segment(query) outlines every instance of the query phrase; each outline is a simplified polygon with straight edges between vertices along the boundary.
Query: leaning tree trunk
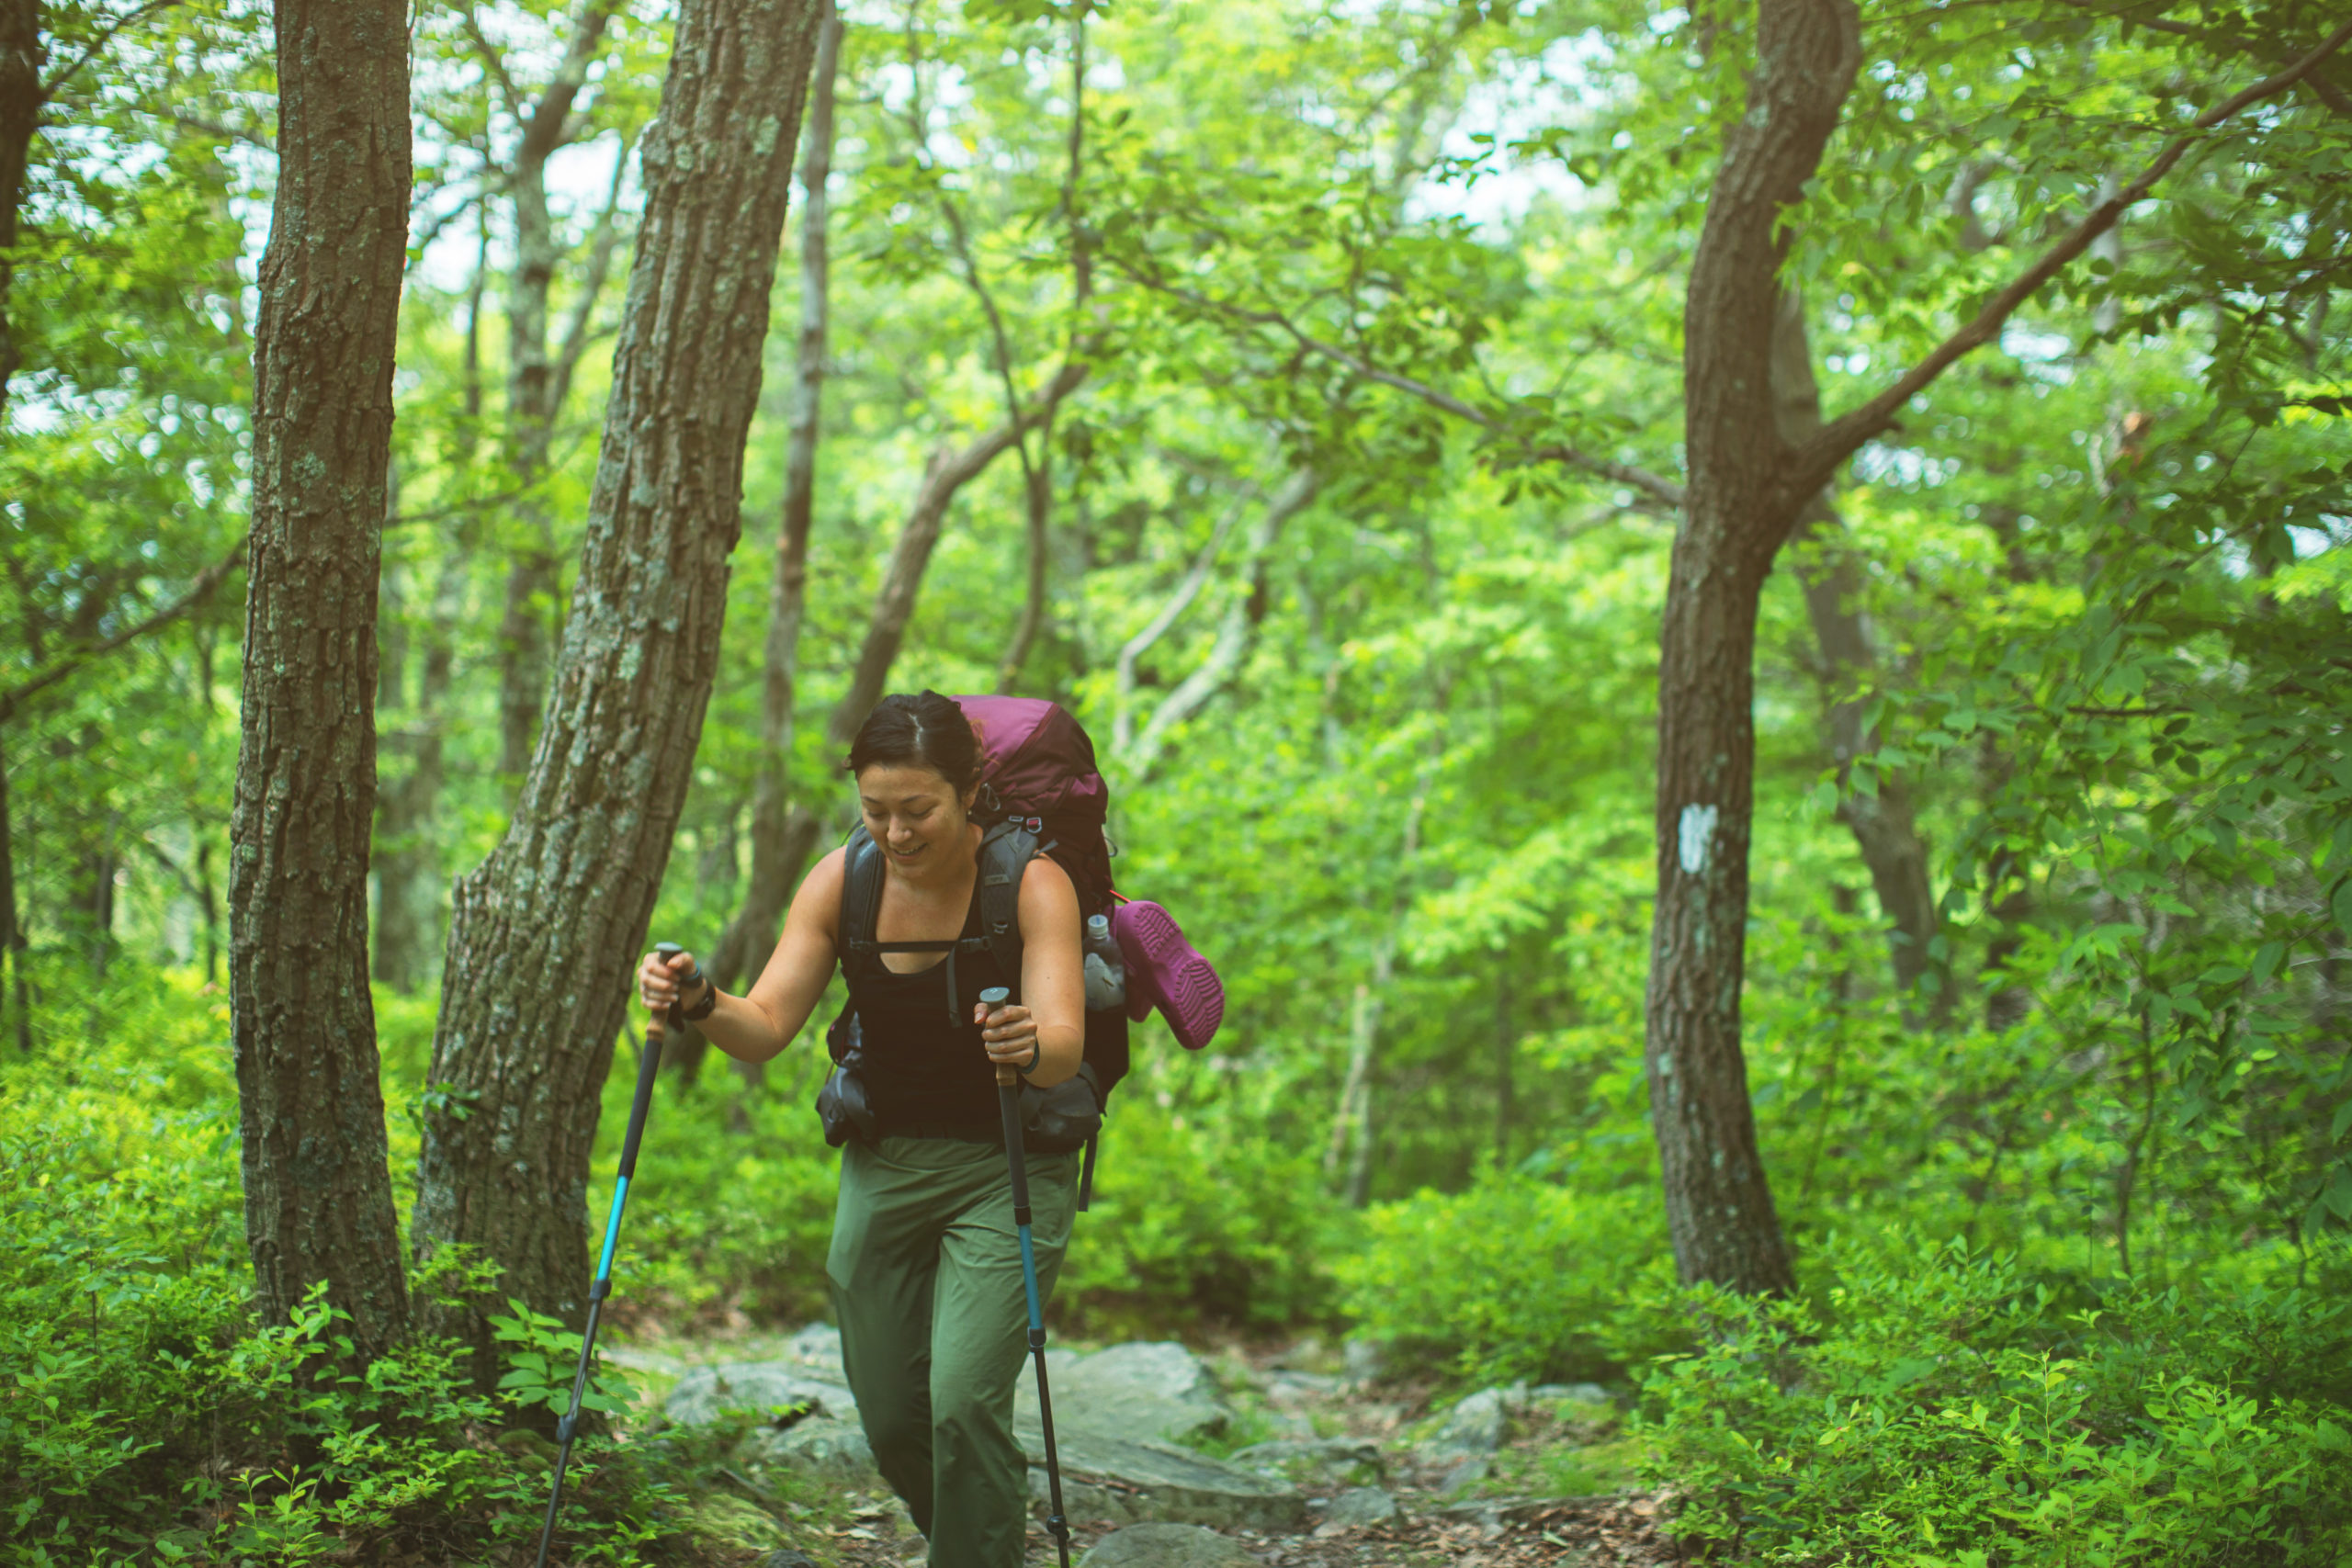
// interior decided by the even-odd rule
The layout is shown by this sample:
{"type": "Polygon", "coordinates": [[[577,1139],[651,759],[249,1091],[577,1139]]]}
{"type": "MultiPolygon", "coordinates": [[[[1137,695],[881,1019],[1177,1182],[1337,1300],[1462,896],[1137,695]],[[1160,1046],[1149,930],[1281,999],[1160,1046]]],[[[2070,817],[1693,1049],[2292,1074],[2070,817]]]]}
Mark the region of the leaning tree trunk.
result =
{"type": "Polygon", "coordinates": [[[1760,0],[1747,113],[1728,136],[1690,276],[1685,314],[1686,445],[1690,476],[1684,523],[1676,543],[1661,645],[1659,785],[1656,819],[1658,874],[1645,1051],[1670,1228],[1681,1277],[1753,1292],[1788,1289],[1789,1263],[1756,1147],[1738,1034],[1753,760],[1749,696],[1757,599],[1767,570],[1792,526],[1842,465],[1954,363],[1996,337],[2008,317],[2115,224],[2218,124],[2289,89],[2352,39],[2350,20],[2292,65],[2213,106],[2177,132],[2129,184],[2103,184],[2106,196],[1960,327],[1872,398],[1797,443],[1779,430],[1771,396],[1771,345],[1789,213],[1815,171],[1859,66],[1859,20],[1854,0],[1760,0]]]}
{"type": "Polygon", "coordinates": [[[526,770],[547,687],[548,630],[559,578],[554,529],[544,490],[562,395],[562,382],[549,348],[550,297],[560,250],[548,199],[547,173],[549,159],[568,143],[575,101],[599,52],[614,8],[604,0],[585,0],[562,62],[527,115],[520,115],[522,132],[507,178],[514,220],[514,262],[506,297],[509,334],[505,417],[507,472],[517,495],[514,511],[514,548],[499,633],[501,772],[517,776],[526,770]]]}
{"type": "Polygon", "coordinates": [[[239,1089],[247,1239],[264,1318],[283,1325],[314,1285],[351,1318],[348,1331],[363,1360],[404,1333],[409,1313],[390,1188],[368,959],[368,867],[376,792],[374,715],[379,574],[392,416],[392,377],[411,180],[407,8],[397,0],[280,0],[276,11],[280,110],[278,173],[272,231],[261,268],[254,364],[253,494],[240,753],[232,824],[232,1019],[239,1089]]]}
{"type": "Polygon", "coordinates": [[[1684,520],[1675,543],[1661,642],[1658,779],[1656,812],[1657,888],[1647,995],[1645,1055],[1669,1227],[1680,1277],[1751,1292],[1787,1291],[1792,1270],[1757,1144],[1739,1034],[1753,787],[1752,664],[1758,596],[1774,555],[1810,495],[1788,484],[1786,448],[1775,426],[1770,364],[1786,209],[1799,200],[1835,125],[1859,63],[1858,16],[1851,0],[1762,0],[1748,112],[1729,134],[1687,287],[1684,404],[1690,477],[1684,520]]]}
{"type": "MultiPolygon", "coordinates": [[[[684,0],[657,119],[643,141],[644,207],[578,577],[542,728],[513,822],[498,850],[456,887],[431,1077],[449,1086],[450,1107],[426,1118],[413,1235],[423,1257],[457,1243],[476,1247],[503,1272],[497,1292],[578,1324],[589,1287],[585,1190],[601,1094],[687,784],[719,651],[729,554],[739,539],[741,467],[804,96],[817,36],[819,0],[684,0]]],[[[496,1371],[481,1305],[445,1309],[435,1323],[477,1348],[476,1380],[490,1384],[496,1371]]]]}

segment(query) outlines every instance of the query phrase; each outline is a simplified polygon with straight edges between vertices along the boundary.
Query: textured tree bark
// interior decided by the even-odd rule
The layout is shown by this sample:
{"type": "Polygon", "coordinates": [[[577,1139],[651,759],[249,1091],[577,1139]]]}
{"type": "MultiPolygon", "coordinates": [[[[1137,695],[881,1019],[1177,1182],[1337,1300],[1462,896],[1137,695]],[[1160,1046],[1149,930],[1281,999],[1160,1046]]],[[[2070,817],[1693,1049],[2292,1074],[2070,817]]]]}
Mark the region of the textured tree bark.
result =
{"type": "MultiPolygon", "coordinates": [[[[456,886],[431,1076],[452,1086],[453,1108],[427,1115],[413,1235],[422,1256],[469,1244],[503,1270],[499,1291],[575,1325],[584,1313],[589,1279],[585,1190],[600,1096],[690,773],[719,650],[729,554],[740,538],[742,459],[820,9],[817,0],[684,0],[657,118],[642,141],[644,204],[578,577],[540,737],[510,829],[496,852],[456,886]]],[[[497,1368],[481,1307],[469,1303],[435,1314],[435,1324],[476,1348],[476,1380],[489,1385],[497,1368]]]]}
{"type": "Polygon", "coordinates": [[[44,103],[41,78],[45,60],[40,28],[40,0],[0,0],[0,418],[5,418],[8,382],[21,363],[6,309],[14,273],[11,259],[17,236],[17,212],[23,198],[30,141],[38,129],[44,103]]]}
{"type": "MultiPolygon", "coordinates": [[[[816,817],[791,801],[790,789],[798,643],[805,609],[808,540],[811,525],[830,313],[829,205],[826,195],[835,130],[835,86],[843,27],[835,6],[826,0],[814,66],[800,180],[805,198],[802,222],[800,322],[778,548],[771,586],[763,652],[762,743],[752,801],[751,870],[743,903],[717,942],[706,971],[713,986],[731,990],[776,938],[786,905],[813,840],[816,817]]],[[[694,1059],[699,1059],[700,1036],[694,1036],[694,1059]]]]}
{"type": "MultiPolygon", "coordinates": [[[[1941,1025],[1949,1020],[1951,999],[1949,964],[1936,957],[1940,921],[1907,787],[1899,777],[1881,777],[1872,795],[1859,794],[1846,788],[1854,759],[1877,746],[1865,726],[1858,683],[1876,669],[1876,652],[1860,604],[1862,584],[1845,541],[1845,526],[1826,490],[1814,496],[1799,517],[1792,537],[1817,543],[1820,551],[1799,569],[1801,585],[1826,676],[1832,692],[1828,715],[1829,740],[1840,784],[1839,817],[1855,838],[1888,925],[1889,953],[1894,982],[1908,1014],[1941,1025]],[[1930,975],[1929,994],[1920,1005],[1919,987],[1930,975]]],[[[1802,299],[1793,288],[1783,288],[1778,301],[1770,361],[1778,434],[1792,446],[1818,434],[1823,423],[1802,299]]]]}
{"type": "Polygon", "coordinates": [[[368,870],[376,785],[373,709],[379,555],[392,416],[392,377],[411,176],[407,12],[399,0],[280,0],[276,11],[280,114],[278,179],[270,240],[261,265],[254,367],[253,492],[240,755],[232,813],[231,1006],[240,1102],[247,1240],[263,1317],[283,1324],[315,1284],[350,1317],[349,1331],[363,1362],[404,1333],[409,1314],[390,1186],[368,962],[368,870]]]}
{"type": "Polygon", "coordinates": [[[1859,18],[1851,0],[1762,0],[1758,11],[1758,66],[1749,78],[1748,111],[1729,134],[1689,279],[1685,318],[1685,407],[1690,482],[1673,555],[1661,641],[1658,783],[1656,815],[1657,885],[1647,998],[1645,1057],[1669,1227],[1680,1277],[1751,1292],[1787,1291],[1793,1279],[1757,1144],[1739,1036],[1753,786],[1752,663],[1758,594],[1776,551],[1818,486],[1794,488],[1773,409],[1770,367],[1774,314],[1786,235],[1780,223],[1816,168],[1859,66],[1859,18]]]}

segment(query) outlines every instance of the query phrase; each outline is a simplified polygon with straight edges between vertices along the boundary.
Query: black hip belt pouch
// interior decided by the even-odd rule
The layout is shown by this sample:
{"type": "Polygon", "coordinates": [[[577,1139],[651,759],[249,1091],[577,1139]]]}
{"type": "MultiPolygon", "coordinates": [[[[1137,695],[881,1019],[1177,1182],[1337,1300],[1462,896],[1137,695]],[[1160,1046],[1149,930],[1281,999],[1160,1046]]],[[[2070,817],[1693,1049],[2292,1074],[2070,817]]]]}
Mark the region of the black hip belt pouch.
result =
{"type": "MultiPolygon", "coordinates": [[[[880,1134],[865,1075],[862,1033],[855,1011],[846,1006],[826,1032],[828,1054],[835,1065],[816,1097],[815,1106],[828,1144],[838,1148],[853,1139],[871,1145],[880,1134]]],[[[1100,1130],[1103,1118],[1103,1096],[1093,1066],[1082,1064],[1075,1075],[1047,1089],[1023,1083],[1020,1093],[1024,1148],[1041,1154],[1070,1153],[1083,1147],[1100,1130]]]]}

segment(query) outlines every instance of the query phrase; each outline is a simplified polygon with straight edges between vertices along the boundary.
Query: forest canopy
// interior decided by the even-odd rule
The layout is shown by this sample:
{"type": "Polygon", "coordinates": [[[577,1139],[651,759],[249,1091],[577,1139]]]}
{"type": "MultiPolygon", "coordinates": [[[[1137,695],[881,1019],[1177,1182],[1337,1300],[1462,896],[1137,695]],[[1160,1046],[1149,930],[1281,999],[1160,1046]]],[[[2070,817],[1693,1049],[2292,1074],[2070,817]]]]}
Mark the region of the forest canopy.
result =
{"type": "MultiPolygon", "coordinates": [[[[2352,22],[2318,0],[1759,0],[1758,5],[1398,0],[541,0],[357,6],[345,75],[316,0],[0,0],[0,1551],[12,1562],[499,1561],[527,1544],[639,1059],[629,975],[652,941],[684,943],[729,992],[760,972],[800,875],[857,821],[842,754],[885,692],[1008,693],[1060,702],[1087,727],[1110,788],[1117,887],[1175,910],[1226,984],[1226,1022],[1205,1052],[1141,1024],[1054,1310],[1057,1336],[1376,1346],[1406,1404],[1512,1382],[1603,1384],[1624,1411],[1595,1490],[1644,1488],[1685,1549],[1757,1563],[2339,1563],[2352,1536],[2352,22]]],[[[783,1331],[823,1317],[834,1163],[809,1111],[839,992],[764,1069],[671,1038],[616,1272],[616,1331],[642,1345],[783,1331]]],[[[590,1452],[577,1560],[708,1562],[713,1452],[652,1446],[619,1393],[590,1452]]]]}

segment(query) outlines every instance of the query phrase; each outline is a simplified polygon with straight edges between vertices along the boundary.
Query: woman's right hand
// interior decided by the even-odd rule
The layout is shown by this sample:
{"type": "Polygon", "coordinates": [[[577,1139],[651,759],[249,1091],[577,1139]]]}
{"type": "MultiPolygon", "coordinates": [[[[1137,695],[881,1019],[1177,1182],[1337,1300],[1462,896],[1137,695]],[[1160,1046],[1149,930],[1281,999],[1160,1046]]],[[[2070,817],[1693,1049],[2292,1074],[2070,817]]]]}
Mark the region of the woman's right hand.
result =
{"type": "Polygon", "coordinates": [[[661,954],[649,952],[643,956],[638,975],[640,998],[650,1011],[658,1015],[666,1015],[668,1010],[683,1001],[681,977],[695,972],[695,959],[691,953],[678,953],[664,959],[661,954]]]}

